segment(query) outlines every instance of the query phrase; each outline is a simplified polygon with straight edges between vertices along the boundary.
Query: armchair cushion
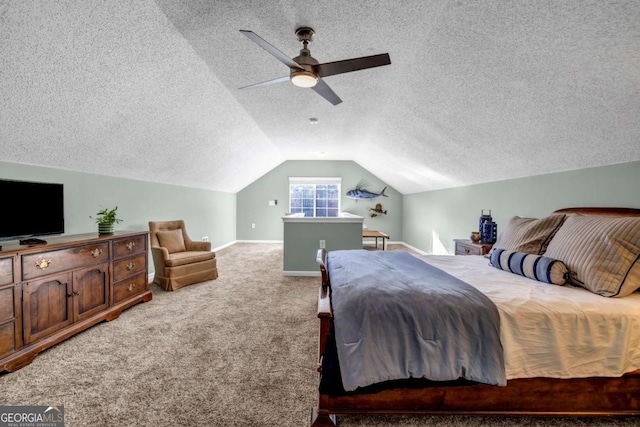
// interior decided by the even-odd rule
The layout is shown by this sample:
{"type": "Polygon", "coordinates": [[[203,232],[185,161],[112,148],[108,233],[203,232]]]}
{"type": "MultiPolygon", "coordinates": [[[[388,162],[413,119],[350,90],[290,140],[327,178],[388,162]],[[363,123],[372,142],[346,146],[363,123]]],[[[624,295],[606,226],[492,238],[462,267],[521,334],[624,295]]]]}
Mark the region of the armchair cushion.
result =
{"type": "Polygon", "coordinates": [[[181,252],[170,254],[169,256],[165,261],[165,265],[168,267],[173,267],[195,263],[208,260],[215,259],[215,253],[208,251],[189,251],[187,252],[181,252]]]}
{"type": "Polygon", "coordinates": [[[184,252],[186,249],[184,240],[181,229],[175,230],[168,230],[158,231],[157,235],[160,246],[165,247],[170,254],[178,252],[184,252]]]}

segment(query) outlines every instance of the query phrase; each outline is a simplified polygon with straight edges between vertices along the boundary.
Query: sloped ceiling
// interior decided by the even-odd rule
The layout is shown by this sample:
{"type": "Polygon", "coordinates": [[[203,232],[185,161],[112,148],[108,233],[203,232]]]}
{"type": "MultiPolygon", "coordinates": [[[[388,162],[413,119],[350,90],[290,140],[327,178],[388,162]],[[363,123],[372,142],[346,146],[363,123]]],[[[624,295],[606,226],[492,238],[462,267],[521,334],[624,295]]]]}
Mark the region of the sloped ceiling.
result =
{"type": "Polygon", "coordinates": [[[231,192],[238,191],[285,160],[323,159],[353,160],[401,192],[407,193],[640,160],[640,1],[592,1],[574,0],[538,1],[404,1],[284,0],[276,1],[148,0],[124,1],[75,0],[40,2],[19,0],[0,3],[0,132],[1,160],[231,192]],[[288,82],[241,90],[237,88],[289,74],[288,68],[237,31],[252,30],[292,58],[301,47],[293,31],[303,25],[314,27],[317,36],[310,46],[314,58],[325,62],[389,52],[392,65],[329,77],[325,80],[344,102],[334,107],[312,91],[295,87],[288,82]]]}

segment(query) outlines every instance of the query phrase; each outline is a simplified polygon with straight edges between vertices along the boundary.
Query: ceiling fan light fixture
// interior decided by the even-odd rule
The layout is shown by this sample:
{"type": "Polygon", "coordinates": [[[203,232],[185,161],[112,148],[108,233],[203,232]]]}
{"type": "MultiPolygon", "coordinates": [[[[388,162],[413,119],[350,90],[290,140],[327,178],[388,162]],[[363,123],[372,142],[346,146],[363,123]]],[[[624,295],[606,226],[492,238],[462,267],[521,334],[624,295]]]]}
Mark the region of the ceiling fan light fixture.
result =
{"type": "Polygon", "coordinates": [[[309,88],[313,87],[317,84],[318,80],[317,75],[309,71],[305,70],[296,70],[291,73],[290,78],[291,82],[295,85],[299,87],[305,88],[309,88]]]}
{"type": "MultiPolygon", "coordinates": [[[[294,58],[290,58],[282,52],[252,31],[246,30],[239,31],[288,67],[290,71],[289,78],[293,85],[304,88],[310,88],[334,106],[342,102],[339,96],[320,78],[391,64],[388,53],[324,63],[320,63],[312,57],[308,45],[313,40],[315,33],[311,27],[298,27],[295,32],[296,36],[303,46],[298,56],[294,58]]],[[[282,77],[240,88],[242,89],[286,81],[287,75],[282,77]]]]}

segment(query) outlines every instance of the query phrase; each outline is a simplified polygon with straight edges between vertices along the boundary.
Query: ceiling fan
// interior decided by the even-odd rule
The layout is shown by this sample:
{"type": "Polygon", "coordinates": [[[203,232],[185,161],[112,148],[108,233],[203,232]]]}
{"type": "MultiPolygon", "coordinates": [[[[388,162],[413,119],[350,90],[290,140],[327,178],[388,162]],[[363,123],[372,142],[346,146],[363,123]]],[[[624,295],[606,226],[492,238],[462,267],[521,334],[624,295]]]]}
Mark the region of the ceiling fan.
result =
{"type": "Polygon", "coordinates": [[[322,79],[324,77],[391,64],[388,53],[331,62],[321,64],[311,56],[308,46],[315,36],[315,31],[309,27],[300,27],[295,30],[295,34],[303,46],[298,56],[292,59],[250,30],[239,30],[246,36],[286,65],[290,68],[290,75],[242,87],[241,89],[277,83],[290,80],[294,85],[305,88],[310,88],[335,106],[343,101],[335,93],[322,79]]]}

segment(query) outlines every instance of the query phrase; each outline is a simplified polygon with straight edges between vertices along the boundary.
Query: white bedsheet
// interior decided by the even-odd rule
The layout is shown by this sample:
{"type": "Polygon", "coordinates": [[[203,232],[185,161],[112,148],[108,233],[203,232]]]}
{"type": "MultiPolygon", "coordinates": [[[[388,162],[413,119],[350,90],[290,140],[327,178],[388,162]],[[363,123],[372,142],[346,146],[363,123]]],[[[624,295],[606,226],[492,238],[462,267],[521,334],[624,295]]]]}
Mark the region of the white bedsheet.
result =
{"type": "Polygon", "coordinates": [[[501,320],[501,338],[504,350],[507,379],[535,377],[571,378],[601,376],[615,377],[640,368],[640,294],[636,293],[623,298],[606,298],[577,287],[550,285],[497,269],[489,265],[489,259],[479,256],[426,255],[418,257],[475,287],[489,297],[498,307],[501,320]]]}

